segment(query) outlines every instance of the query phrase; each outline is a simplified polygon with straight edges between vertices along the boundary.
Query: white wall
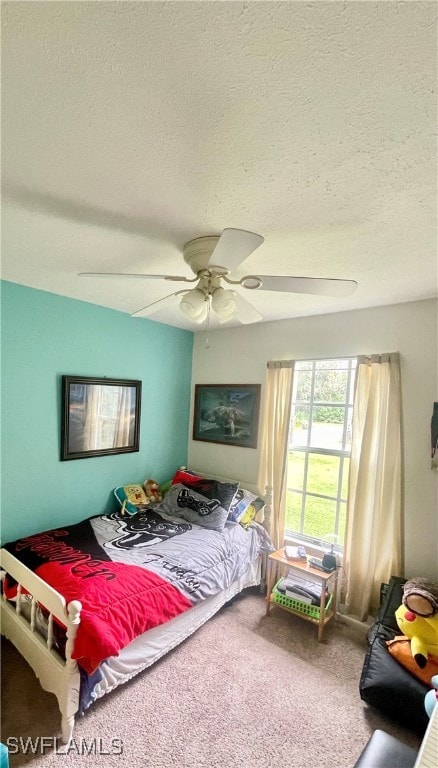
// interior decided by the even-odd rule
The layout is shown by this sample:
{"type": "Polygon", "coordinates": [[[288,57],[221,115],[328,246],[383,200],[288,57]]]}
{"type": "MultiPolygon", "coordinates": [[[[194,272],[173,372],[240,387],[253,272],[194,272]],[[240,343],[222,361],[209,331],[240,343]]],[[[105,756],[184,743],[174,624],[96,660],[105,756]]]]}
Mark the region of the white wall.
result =
{"type": "MultiPolygon", "coordinates": [[[[303,359],[339,357],[384,352],[400,351],[401,361],[404,449],[405,574],[409,576],[422,575],[432,578],[438,578],[438,473],[430,469],[430,424],[433,402],[438,400],[437,319],[437,300],[429,300],[370,309],[210,331],[209,349],[205,349],[205,333],[197,333],[194,346],[191,409],[191,425],[193,421],[193,397],[195,384],[226,383],[264,383],[266,364],[269,359],[303,359]]],[[[194,441],[190,437],[188,449],[189,466],[208,472],[253,484],[257,483],[259,450],[194,441]]]]}

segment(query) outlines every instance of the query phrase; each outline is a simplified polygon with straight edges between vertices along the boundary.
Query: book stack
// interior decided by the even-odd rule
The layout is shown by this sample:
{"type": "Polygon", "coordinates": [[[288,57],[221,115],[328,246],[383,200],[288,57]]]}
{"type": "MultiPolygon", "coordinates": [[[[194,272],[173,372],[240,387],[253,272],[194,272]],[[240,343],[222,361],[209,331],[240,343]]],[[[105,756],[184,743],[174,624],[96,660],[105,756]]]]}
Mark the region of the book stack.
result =
{"type": "MultiPolygon", "coordinates": [[[[320,606],[323,586],[321,583],[314,582],[308,579],[297,576],[292,570],[288,575],[280,580],[277,586],[278,591],[285,595],[310,605],[320,606]]],[[[328,598],[328,593],[326,590],[325,597],[328,598]]]]}

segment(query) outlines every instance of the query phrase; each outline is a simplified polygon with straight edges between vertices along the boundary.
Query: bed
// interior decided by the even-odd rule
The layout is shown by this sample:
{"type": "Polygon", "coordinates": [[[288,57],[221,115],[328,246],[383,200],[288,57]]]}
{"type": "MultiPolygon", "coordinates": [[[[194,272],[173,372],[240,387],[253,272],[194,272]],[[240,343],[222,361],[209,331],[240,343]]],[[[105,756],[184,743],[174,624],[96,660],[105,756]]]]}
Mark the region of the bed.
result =
{"type": "Polygon", "coordinates": [[[61,715],[61,739],[66,745],[71,741],[76,714],[83,712],[97,700],[144,670],[188,637],[242,590],[263,583],[266,565],[266,554],[274,549],[268,534],[272,495],[268,487],[262,495],[253,487],[187,470],[175,472],[169,489],[160,504],[152,505],[126,503],[115,493],[122,507],[112,514],[92,516],[78,523],[32,535],[4,545],[0,552],[2,583],[1,632],[17,649],[34,671],[44,689],[56,695],[61,715]]]}

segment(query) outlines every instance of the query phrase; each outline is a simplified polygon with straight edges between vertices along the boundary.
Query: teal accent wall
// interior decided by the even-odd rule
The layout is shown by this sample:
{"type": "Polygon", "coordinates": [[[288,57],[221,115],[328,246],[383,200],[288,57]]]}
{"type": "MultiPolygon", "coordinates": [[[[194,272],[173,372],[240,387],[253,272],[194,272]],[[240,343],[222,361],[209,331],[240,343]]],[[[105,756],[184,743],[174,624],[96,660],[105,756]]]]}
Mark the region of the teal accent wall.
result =
{"type": "Polygon", "coordinates": [[[152,478],[165,483],[179,465],[187,463],[193,336],[191,332],[57,295],[1,281],[1,534],[3,542],[63,524],[73,523],[91,515],[111,511],[116,508],[112,491],[116,486],[152,478]],[[142,381],[140,452],[66,461],[60,461],[61,405],[61,378],[62,374],[137,379],[142,381]]]}

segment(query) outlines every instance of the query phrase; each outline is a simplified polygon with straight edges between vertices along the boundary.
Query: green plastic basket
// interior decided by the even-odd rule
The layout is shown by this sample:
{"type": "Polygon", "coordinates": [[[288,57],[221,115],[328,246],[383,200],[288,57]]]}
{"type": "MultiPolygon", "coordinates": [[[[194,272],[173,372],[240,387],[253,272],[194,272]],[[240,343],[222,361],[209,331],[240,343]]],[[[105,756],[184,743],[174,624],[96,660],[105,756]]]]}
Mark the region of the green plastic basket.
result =
{"type": "MultiPolygon", "coordinates": [[[[275,603],[279,605],[306,615],[319,620],[320,618],[320,607],[306,603],[291,597],[285,595],[280,592],[277,587],[279,582],[278,581],[272,592],[272,598],[275,603]]],[[[330,594],[325,606],[325,612],[329,609],[332,601],[333,593],[330,594]]]]}

